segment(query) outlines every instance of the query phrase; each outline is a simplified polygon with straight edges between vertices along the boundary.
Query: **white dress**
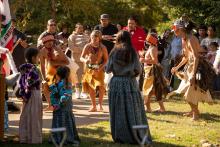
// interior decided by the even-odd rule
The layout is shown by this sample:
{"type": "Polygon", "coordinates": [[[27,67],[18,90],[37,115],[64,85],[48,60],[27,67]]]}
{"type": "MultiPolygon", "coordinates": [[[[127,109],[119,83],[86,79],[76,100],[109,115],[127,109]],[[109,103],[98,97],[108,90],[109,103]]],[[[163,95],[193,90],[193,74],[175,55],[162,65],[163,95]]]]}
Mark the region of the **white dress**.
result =
{"type": "Polygon", "coordinates": [[[209,90],[205,91],[200,88],[196,85],[190,85],[190,80],[193,75],[193,63],[194,59],[193,59],[192,55],[189,55],[188,64],[187,62],[185,73],[184,71],[184,76],[178,88],[175,92],[180,94],[184,94],[184,99],[185,97],[186,101],[195,105],[198,105],[198,102],[205,102],[209,103],[213,102],[211,95],[209,90]]]}

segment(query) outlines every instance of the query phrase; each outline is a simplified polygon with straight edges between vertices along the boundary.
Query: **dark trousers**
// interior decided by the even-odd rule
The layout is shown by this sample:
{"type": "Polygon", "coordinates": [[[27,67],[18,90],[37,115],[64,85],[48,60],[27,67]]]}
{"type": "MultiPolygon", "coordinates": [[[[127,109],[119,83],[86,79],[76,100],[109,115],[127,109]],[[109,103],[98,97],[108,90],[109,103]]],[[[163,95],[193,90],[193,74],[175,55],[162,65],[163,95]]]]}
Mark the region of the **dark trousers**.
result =
{"type": "Polygon", "coordinates": [[[219,74],[215,77],[214,82],[214,91],[220,91],[220,74],[219,74]]]}

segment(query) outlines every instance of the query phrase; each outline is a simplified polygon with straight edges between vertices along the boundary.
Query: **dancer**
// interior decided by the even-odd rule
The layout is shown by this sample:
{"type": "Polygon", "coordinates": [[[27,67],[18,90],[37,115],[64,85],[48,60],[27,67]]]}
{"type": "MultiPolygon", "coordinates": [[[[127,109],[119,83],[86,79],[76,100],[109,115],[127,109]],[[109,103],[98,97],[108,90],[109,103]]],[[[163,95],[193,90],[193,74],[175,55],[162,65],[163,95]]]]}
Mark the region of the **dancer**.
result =
{"type": "Polygon", "coordinates": [[[95,91],[98,86],[99,90],[99,110],[102,111],[103,111],[102,102],[103,104],[103,99],[105,91],[104,84],[104,69],[106,62],[107,64],[108,56],[107,50],[106,48],[101,42],[102,35],[100,31],[96,30],[94,30],[91,34],[91,42],[86,45],[83,50],[80,60],[86,64],[86,66],[83,77],[82,76],[83,92],[89,93],[91,98],[92,106],[89,111],[92,112],[98,111],[97,110],[96,105],[96,101],[95,99],[96,95],[95,91]]]}
{"type": "Polygon", "coordinates": [[[162,68],[158,63],[158,50],[157,46],[158,42],[157,36],[155,33],[151,33],[147,36],[146,40],[149,45],[149,47],[147,51],[146,52],[145,57],[141,57],[140,60],[144,64],[145,78],[143,86],[144,102],[146,106],[146,110],[147,112],[151,112],[150,99],[154,93],[159,104],[159,108],[155,111],[163,112],[166,110],[165,109],[162,98],[163,94],[167,95],[165,94],[169,91],[166,90],[167,85],[166,84],[165,78],[163,77],[162,68]]]}
{"type": "MultiPolygon", "coordinates": [[[[200,49],[200,45],[198,40],[195,36],[191,34],[191,31],[193,27],[193,23],[191,22],[186,22],[182,20],[176,20],[173,26],[174,33],[178,36],[182,37],[183,52],[184,56],[179,64],[171,69],[171,73],[174,74],[178,74],[178,69],[182,67],[182,66],[186,64],[186,66],[184,74],[180,76],[182,79],[182,81],[179,87],[175,92],[178,93],[184,93],[184,96],[191,108],[190,112],[183,115],[189,116],[193,116],[192,117],[193,120],[197,120],[199,117],[198,102],[200,101],[207,102],[209,103],[213,101],[208,88],[204,89],[198,84],[196,78],[198,65],[199,66],[199,59],[198,52],[200,49]]],[[[201,78],[201,82],[206,82],[206,80],[201,78]]],[[[201,57],[200,61],[202,61],[201,57]]],[[[206,83],[205,86],[207,86],[206,83]]]]}
{"type": "Polygon", "coordinates": [[[54,43],[55,40],[53,35],[47,33],[43,36],[42,37],[43,47],[40,51],[40,59],[41,69],[43,81],[43,88],[44,96],[45,96],[48,103],[48,107],[44,110],[52,110],[50,99],[49,87],[48,86],[52,84],[52,80],[54,76],[56,73],[56,68],[58,68],[60,66],[69,64],[68,58],[67,57],[60,48],[56,47],[54,43]]]}

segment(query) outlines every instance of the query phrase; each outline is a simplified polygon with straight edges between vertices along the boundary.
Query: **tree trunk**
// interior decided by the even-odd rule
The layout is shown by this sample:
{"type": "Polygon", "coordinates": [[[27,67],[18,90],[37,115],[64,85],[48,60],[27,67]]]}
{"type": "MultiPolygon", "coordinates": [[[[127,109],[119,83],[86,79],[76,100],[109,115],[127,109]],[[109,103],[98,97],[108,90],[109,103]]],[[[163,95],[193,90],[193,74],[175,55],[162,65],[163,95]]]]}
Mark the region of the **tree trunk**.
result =
{"type": "Polygon", "coordinates": [[[52,10],[51,15],[54,20],[56,16],[56,11],[55,2],[56,4],[55,0],[51,0],[51,6],[52,10]]]}

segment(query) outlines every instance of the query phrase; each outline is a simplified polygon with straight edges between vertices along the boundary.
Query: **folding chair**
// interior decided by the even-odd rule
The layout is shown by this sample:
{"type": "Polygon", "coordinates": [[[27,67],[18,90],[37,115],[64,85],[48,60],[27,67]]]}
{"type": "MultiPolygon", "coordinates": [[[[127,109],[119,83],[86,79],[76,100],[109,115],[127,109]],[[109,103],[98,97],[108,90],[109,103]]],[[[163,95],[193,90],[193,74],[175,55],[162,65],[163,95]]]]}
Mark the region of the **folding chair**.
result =
{"type": "Polygon", "coordinates": [[[151,146],[151,143],[148,139],[149,134],[148,133],[148,129],[147,131],[148,127],[147,125],[134,125],[133,127],[132,125],[132,130],[135,138],[138,143],[140,146],[140,147],[144,147],[146,145],[147,146],[151,146]],[[138,132],[141,130],[146,130],[146,135],[145,133],[143,137],[142,140],[139,139],[138,134],[138,132]]]}
{"type": "Polygon", "coordinates": [[[66,130],[67,129],[63,127],[61,128],[54,128],[50,130],[51,134],[51,138],[53,143],[55,146],[56,147],[62,147],[67,137],[66,130]],[[60,133],[63,132],[63,137],[60,143],[61,144],[57,144],[57,143],[54,138],[53,135],[53,133],[60,133]]]}

